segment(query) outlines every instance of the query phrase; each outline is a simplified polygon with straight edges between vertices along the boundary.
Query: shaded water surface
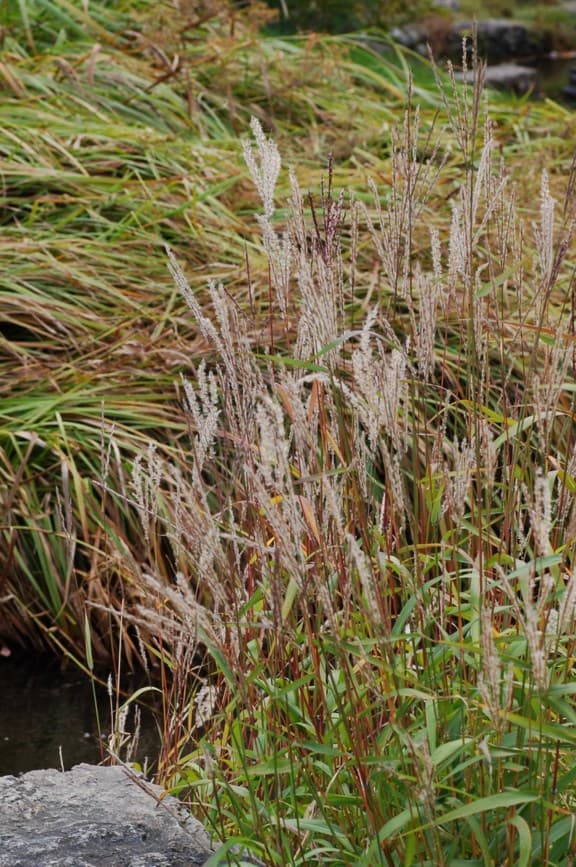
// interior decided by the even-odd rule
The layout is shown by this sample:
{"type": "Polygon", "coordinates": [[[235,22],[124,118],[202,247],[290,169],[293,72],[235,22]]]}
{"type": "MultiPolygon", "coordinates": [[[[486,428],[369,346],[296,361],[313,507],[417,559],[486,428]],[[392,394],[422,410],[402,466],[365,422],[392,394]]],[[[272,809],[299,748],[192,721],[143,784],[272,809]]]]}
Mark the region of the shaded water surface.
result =
{"type": "MultiPolygon", "coordinates": [[[[98,729],[99,716],[101,736],[106,736],[111,726],[110,701],[106,690],[99,686],[97,692],[98,714],[96,710],[93,690],[89,679],[81,672],[72,668],[62,672],[53,662],[42,657],[14,656],[0,659],[0,775],[13,774],[41,768],[69,768],[80,762],[98,763],[104,756],[98,729]]],[[[151,714],[143,712],[141,745],[136,758],[142,762],[147,755],[152,761],[156,758],[158,743],[151,714]]]]}
{"type": "MultiPolygon", "coordinates": [[[[569,83],[571,70],[576,68],[576,56],[571,58],[545,59],[539,62],[538,67],[540,90],[543,95],[553,99],[563,101],[563,90],[569,83]]],[[[573,102],[571,107],[576,107],[573,102]]]]}

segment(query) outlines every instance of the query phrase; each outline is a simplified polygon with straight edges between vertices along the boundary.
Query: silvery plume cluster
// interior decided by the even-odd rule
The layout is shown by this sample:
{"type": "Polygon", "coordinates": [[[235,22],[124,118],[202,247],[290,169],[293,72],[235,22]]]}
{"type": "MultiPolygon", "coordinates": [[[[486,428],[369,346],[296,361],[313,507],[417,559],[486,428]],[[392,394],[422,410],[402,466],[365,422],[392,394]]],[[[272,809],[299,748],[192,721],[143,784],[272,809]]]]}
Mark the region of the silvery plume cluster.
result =
{"type": "MultiPolygon", "coordinates": [[[[168,249],[169,268],[214,356],[198,363],[196,378],[181,382],[193,439],[193,458],[184,470],[152,451],[134,462],[133,495],[148,535],[152,524],[170,541],[176,579],[167,583],[150,565],[143,579],[163,603],[141,608],[141,622],[151,630],[223,652],[234,666],[240,666],[248,635],[262,645],[289,630],[294,612],[321,611],[322,628],[338,634],[360,608],[373,635],[389,635],[407,594],[414,601],[402,620],[404,637],[423,636],[430,625],[448,636],[457,628],[454,610],[464,603],[480,653],[477,692],[496,727],[512,703],[511,673],[501,661],[494,636],[511,627],[524,635],[536,688],[545,690],[549,675],[547,657],[574,623],[574,578],[553,557],[544,571],[533,568],[534,559],[553,555],[552,532],[573,521],[573,457],[551,452],[559,404],[571,362],[567,335],[559,328],[554,342],[540,340],[573,229],[573,215],[564,221],[560,239],[555,234],[555,203],[543,174],[540,221],[531,230],[521,226],[516,214],[514,191],[496,153],[498,144],[489,121],[469,132],[471,104],[482,100],[477,82],[468,97],[448,106],[467,163],[465,178],[451,197],[451,223],[444,244],[427,208],[450,153],[439,132],[434,147],[421,132],[418,109],[408,110],[404,130],[391,136],[391,182],[383,189],[369,179],[369,197],[334,195],[332,163],[316,204],[301,191],[295,172],[290,172],[289,218],[277,228],[275,190],[282,166],[279,150],[255,118],[250,123],[253,140],[244,142],[245,161],[263,207],[258,219],[271,287],[270,347],[254,352],[248,318],[223,285],[209,284],[210,310],[201,307],[173,253],[168,249]],[[505,415],[485,411],[495,387],[490,370],[494,353],[503,352],[498,387],[507,395],[507,350],[526,360],[523,394],[511,397],[505,415]],[[531,272],[538,281],[520,322],[502,321],[505,294],[521,291],[524,232],[532,231],[536,258],[531,272]],[[552,458],[526,477],[510,472],[506,462],[527,430],[552,458]],[[506,518],[497,532],[483,523],[491,508],[490,498],[506,499],[506,518]],[[453,342],[466,351],[468,370],[450,368],[453,342]],[[249,605],[257,589],[261,603],[249,605]],[[492,339],[498,325],[500,346],[492,339]]],[[[408,671],[421,663],[415,649],[403,657],[408,671]]]]}

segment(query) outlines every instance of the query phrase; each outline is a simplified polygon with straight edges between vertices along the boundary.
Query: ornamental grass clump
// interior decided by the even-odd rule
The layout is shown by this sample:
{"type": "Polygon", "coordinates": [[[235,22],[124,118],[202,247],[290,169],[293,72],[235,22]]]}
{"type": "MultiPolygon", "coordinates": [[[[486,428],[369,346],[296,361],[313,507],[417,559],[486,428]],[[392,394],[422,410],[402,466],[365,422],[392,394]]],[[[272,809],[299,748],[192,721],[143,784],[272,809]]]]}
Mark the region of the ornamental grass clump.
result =
{"type": "Polygon", "coordinates": [[[173,568],[168,579],[151,556],[137,568],[146,594],[133,618],[165,676],[165,734],[159,773],[221,837],[276,865],[567,864],[576,856],[573,816],[576,806],[574,682],[576,572],[573,283],[574,165],[566,171],[564,201],[558,202],[543,172],[538,208],[520,205],[486,110],[479,62],[466,86],[442,85],[448,127],[430,132],[409,100],[403,131],[393,139],[391,181],[354,197],[335,192],[331,161],[319,195],[305,195],[293,171],[287,218],[276,211],[275,184],[281,169],[279,151],[256,119],[243,153],[263,206],[258,220],[270,283],[261,296],[247,274],[249,304],[242,306],[224,284],[211,283],[208,304],[200,304],[177,257],[168,249],[169,269],[211,351],[181,385],[190,428],[189,459],[176,464],[161,450],[149,450],[134,463],[129,499],[138,505],[150,551],[160,545],[173,568]],[[453,142],[459,147],[459,175],[445,170],[453,142]],[[438,188],[447,187],[448,207],[437,211],[438,188]]]}
{"type": "MultiPolygon", "coordinates": [[[[226,0],[127,0],[119,4],[104,0],[23,0],[0,4],[0,174],[1,178],[0,323],[0,561],[2,565],[0,640],[8,649],[26,645],[82,661],[86,615],[97,664],[117,666],[119,646],[129,669],[143,665],[138,637],[115,612],[142,596],[138,563],[147,557],[136,506],[126,499],[125,484],[136,456],[153,448],[186,463],[186,418],[174,386],[182,373],[193,380],[197,358],[209,349],[166,269],[164,246],[170,244],[203,308],[207,304],[207,280],[223,281],[245,310],[248,290],[243,274],[247,251],[254,274],[255,304],[260,308],[260,226],[252,217],[258,197],[237,143],[253,114],[267,124],[274,118],[275,137],[284,154],[298,153],[300,182],[316,184],[320,154],[334,149],[340,167],[354,175],[353,154],[369,151],[379,164],[386,165],[387,136],[406,94],[406,57],[388,45],[386,57],[362,39],[322,35],[289,39],[262,35],[258,29],[271,15],[269,7],[253,3],[245,10],[226,0]],[[107,487],[123,493],[123,502],[108,496],[107,487]]],[[[440,102],[422,60],[417,93],[426,112],[440,102]]],[[[152,533],[156,569],[163,558],[163,546],[152,533]]],[[[289,181],[281,175],[278,199],[289,196],[289,181]]],[[[256,316],[251,340],[262,326],[256,316]]]]}

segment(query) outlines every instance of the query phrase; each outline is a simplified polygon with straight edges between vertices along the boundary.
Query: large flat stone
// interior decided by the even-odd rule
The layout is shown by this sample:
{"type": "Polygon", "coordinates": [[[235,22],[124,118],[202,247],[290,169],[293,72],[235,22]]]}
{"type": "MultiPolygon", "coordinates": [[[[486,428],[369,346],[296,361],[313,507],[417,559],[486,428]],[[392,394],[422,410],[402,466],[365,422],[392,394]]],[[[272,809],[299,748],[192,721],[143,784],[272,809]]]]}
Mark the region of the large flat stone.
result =
{"type": "Polygon", "coordinates": [[[81,764],[66,773],[51,769],[33,771],[18,777],[0,777],[0,867],[200,867],[215,851],[208,833],[174,797],[166,796],[161,788],[120,767],[104,767],[81,764]]]}

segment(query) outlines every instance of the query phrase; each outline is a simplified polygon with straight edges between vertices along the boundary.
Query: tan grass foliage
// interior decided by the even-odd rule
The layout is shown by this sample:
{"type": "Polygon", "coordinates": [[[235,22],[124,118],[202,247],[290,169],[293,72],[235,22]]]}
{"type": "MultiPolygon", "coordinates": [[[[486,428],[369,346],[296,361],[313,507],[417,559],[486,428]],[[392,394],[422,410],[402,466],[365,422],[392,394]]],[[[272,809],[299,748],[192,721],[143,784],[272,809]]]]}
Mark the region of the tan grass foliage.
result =
{"type": "Polygon", "coordinates": [[[71,3],[65,6],[81,35],[50,73],[56,34],[48,24],[18,45],[9,43],[8,106],[0,146],[5,195],[2,298],[8,313],[2,346],[4,419],[0,457],[4,554],[3,626],[80,656],[86,638],[86,666],[94,672],[94,659],[147,663],[163,683],[164,735],[159,771],[222,836],[234,836],[272,864],[560,863],[574,849],[573,690],[575,561],[574,282],[575,169],[564,134],[575,122],[559,108],[498,100],[490,120],[477,62],[465,87],[438,73],[437,88],[403,78],[407,60],[384,61],[357,39],[262,40],[232,11],[189,26],[196,40],[164,10],[158,45],[136,16],[122,35],[104,18],[71,3]]]}

